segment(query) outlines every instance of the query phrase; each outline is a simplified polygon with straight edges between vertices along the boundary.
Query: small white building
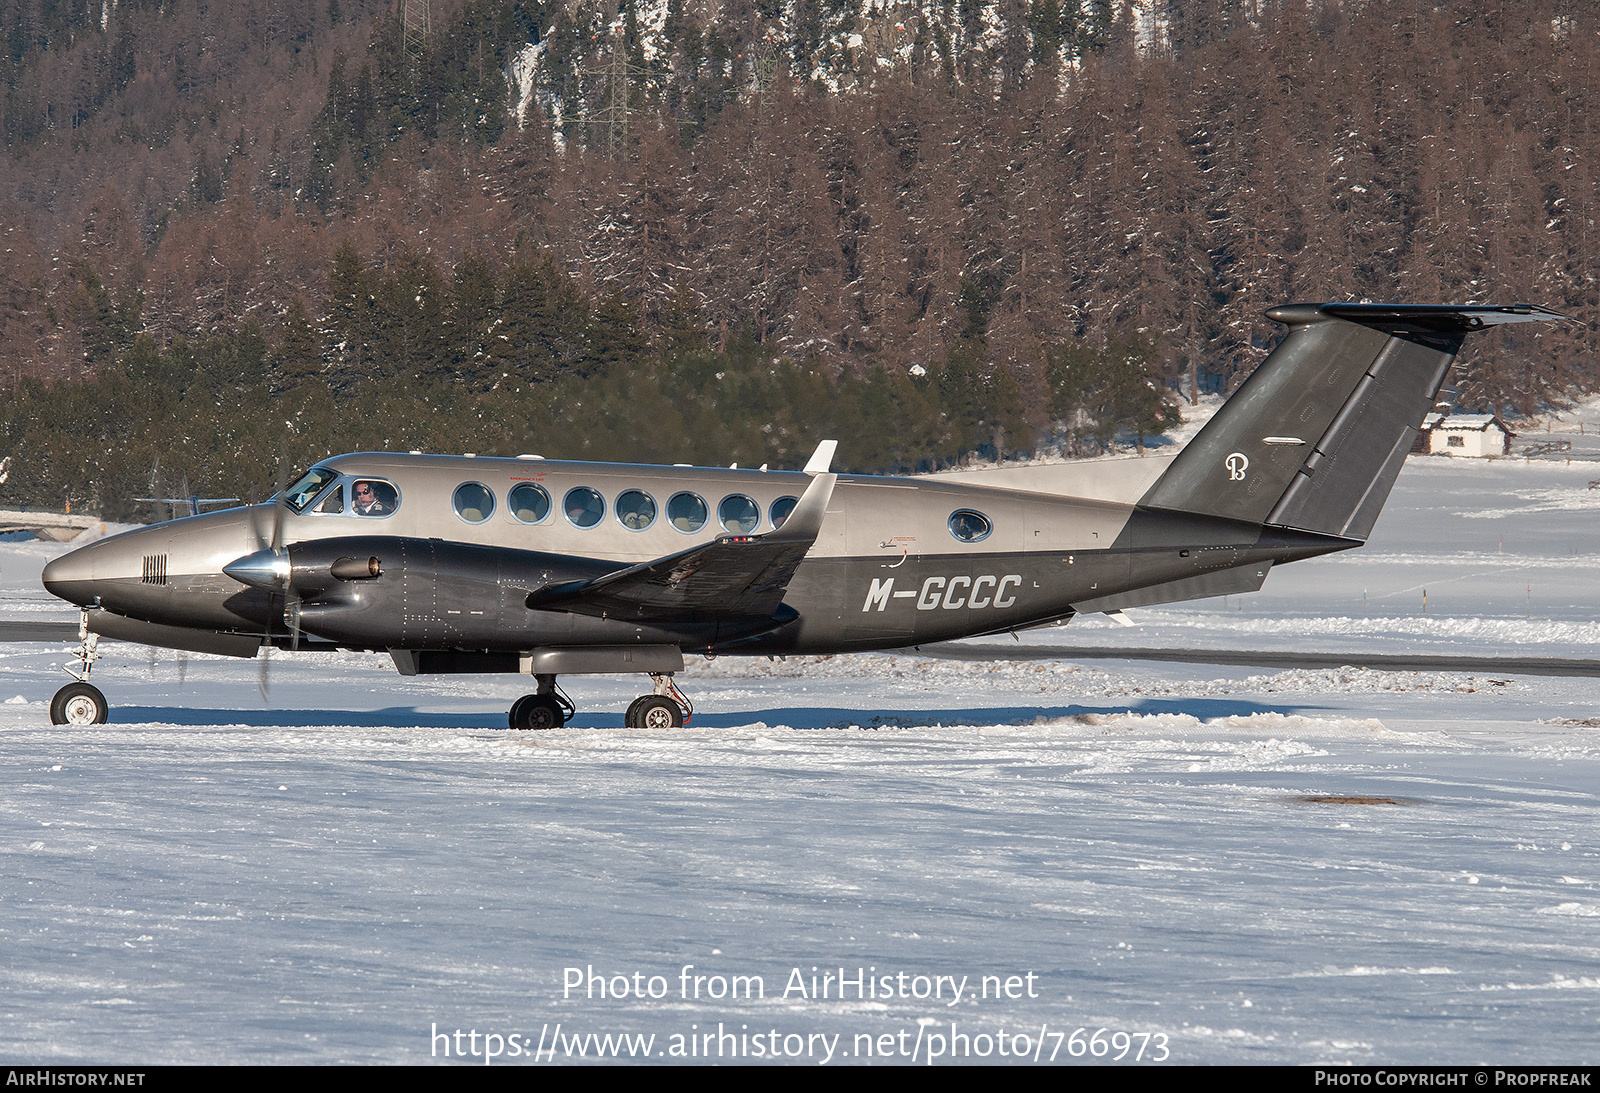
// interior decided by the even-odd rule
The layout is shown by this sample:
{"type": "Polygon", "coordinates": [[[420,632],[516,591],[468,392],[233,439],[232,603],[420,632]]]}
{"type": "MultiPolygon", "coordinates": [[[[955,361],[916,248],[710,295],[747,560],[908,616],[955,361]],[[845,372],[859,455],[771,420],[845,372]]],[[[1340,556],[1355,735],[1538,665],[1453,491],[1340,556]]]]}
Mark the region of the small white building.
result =
{"type": "Polygon", "coordinates": [[[1509,449],[1512,436],[1492,415],[1474,414],[1456,414],[1446,411],[1431,413],[1425,418],[1420,431],[1427,444],[1425,449],[1428,453],[1480,458],[1504,455],[1509,449]]]}

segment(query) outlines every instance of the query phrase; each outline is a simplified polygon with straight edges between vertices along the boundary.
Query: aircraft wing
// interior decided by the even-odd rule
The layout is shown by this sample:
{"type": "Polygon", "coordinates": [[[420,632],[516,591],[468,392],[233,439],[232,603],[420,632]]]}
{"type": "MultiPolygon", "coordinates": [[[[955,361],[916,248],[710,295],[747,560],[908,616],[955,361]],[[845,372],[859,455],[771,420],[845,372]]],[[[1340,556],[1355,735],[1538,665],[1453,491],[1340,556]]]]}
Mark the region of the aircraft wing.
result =
{"type": "Polygon", "coordinates": [[[817,474],[781,528],[760,536],[728,536],[681,552],[584,581],[568,582],[539,589],[528,596],[528,607],[615,618],[698,620],[771,618],[781,606],[788,584],[818,535],[837,476],[832,474],[817,474]]]}

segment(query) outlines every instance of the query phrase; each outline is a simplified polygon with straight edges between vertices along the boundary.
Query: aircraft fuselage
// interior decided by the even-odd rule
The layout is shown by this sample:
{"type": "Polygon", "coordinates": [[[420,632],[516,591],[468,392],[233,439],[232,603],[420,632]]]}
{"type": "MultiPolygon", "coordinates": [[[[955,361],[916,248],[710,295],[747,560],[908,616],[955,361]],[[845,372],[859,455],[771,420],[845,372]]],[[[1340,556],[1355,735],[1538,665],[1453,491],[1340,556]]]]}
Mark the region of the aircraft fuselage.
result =
{"type": "Polygon", "coordinates": [[[281,636],[282,597],[230,577],[222,568],[273,540],[275,519],[297,570],[325,569],[338,558],[377,558],[378,576],[301,586],[301,627],[309,637],[349,647],[516,652],[547,645],[670,644],[692,652],[807,653],[893,648],[1021,627],[1070,616],[1081,605],[1141,587],[1235,569],[1321,553],[1352,544],[1323,538],[1291,542],[1249,524],[1182,513],[1151,512],[1129,505],[918,478],[839,476],[817,538],[787,586],[783,624],[728,619],[706,610],[678,611],[670,617],[625,617],[528,606],[529,594],[556,584],[591,578],[729,536],[759,536],[774,531],[774,504],[803,495],[811,476],[793,472],[371,453],[325,459],[328,477],[295,513],[270,503],[170,521],[90,544],[50,564],[46,587],[66,600],[158,626],[257,637],[281,636]],[[393,512],[362,516],[351,493],[363,481],[394,488],[393,512]],[[970,526],[954,523],[962,512],[977,518],[970,526]],[[473,493],[463,516],[462,490],[473,493]]]}

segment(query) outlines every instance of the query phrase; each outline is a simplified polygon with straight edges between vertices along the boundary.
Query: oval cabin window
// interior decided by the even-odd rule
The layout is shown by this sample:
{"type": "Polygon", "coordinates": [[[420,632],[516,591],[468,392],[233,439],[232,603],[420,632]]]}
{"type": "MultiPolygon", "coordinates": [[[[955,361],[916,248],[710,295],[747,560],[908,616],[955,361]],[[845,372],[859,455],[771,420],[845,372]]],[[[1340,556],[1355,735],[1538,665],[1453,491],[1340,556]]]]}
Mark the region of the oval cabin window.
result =
{"type": "Polygon", "coordinates": [[[993,530],[992,525],[987,517],[973,510],[958,510],[949,517],[948,526],[951,533],[958,541],[970,543],[981,541],[989,536],[993,530]]]}

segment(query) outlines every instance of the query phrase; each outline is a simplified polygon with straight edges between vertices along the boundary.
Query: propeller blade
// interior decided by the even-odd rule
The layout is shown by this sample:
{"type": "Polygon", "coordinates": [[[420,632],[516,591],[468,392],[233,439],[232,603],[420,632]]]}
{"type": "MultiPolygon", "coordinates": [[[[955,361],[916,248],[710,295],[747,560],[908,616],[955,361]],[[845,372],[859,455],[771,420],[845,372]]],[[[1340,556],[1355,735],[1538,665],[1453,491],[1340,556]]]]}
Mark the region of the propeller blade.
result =
{"type": "MultiPolygon", "coordinates": [[[[299,597],[289,590],[290,560],[284,546],[286,519],[289,511],[286,500],[290,470],[286,451],[280,449],[277,465],[277,489],[274,496],[268,533],[264,535],[259,514],[253,520],[254,535],[258,550],[224,567],[224,572],[242,583],[274,593],[281,589],[284,595],[280,617],[291,636],[291,648],[297,651],[299,644],[299,597]]],[[[258,684],[264,703],[270,699],[270,641],[263,647],[258,684]]],[[[275,627],[268,623],[269,637],[275,627]]]]}
{"type": "Polygon", "coordinates": [[[290,465],[286,453],[280,450],[277,466],[276,482],[277,488],[273,498],[273,509],[268,529],[264,534],[259,512],[251,522],[258,550],[279,549],[283,544],[286,509],[285,495],[289,484],[290,465]]]}
{"type": "Polygon", "coordinates": [[[287,513],[286,493],[288,486],[289,465],[286,453],[280,452],[278,464],[278,488],[275,496],[271,548],[275,551],[280,551],[283,545],[284,526],[287,513]]]}
{"type": "MultiPolygon", "coordinates": [[[[284,558],[287,570],[287,555],[283,548],[284,529],[287,512],[286,493],[288,482],[281,480],[274,507],[274,520],[272,546],[274,553],[284,558]]],[[[299,622],[299,599],[285,583],[284,620],[291,632],[291,651],[298,651],[300,635],[299,622]]],[[[288,466],[287,460],[280,458],[280,469],[288,466]]],[[[285,477],[284,471],[280,470],[280,480],[285,477]]]]}

